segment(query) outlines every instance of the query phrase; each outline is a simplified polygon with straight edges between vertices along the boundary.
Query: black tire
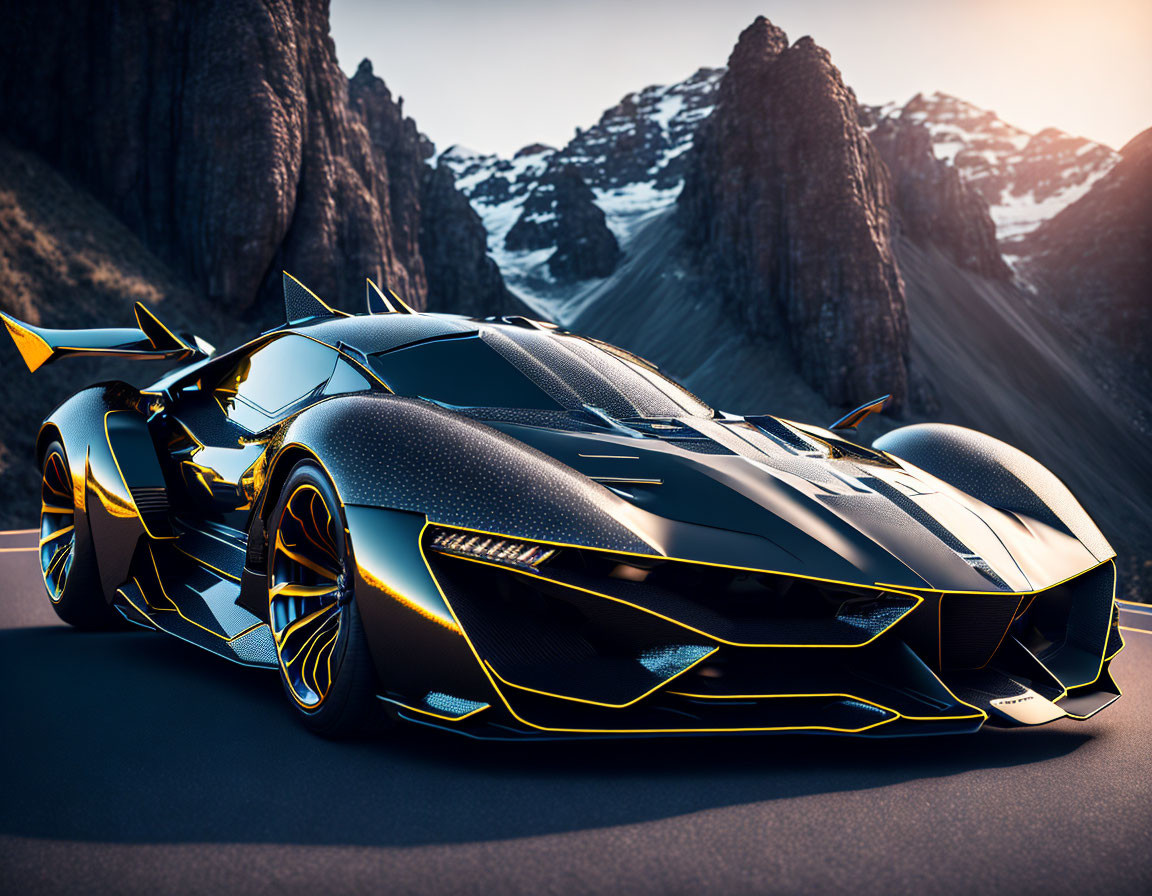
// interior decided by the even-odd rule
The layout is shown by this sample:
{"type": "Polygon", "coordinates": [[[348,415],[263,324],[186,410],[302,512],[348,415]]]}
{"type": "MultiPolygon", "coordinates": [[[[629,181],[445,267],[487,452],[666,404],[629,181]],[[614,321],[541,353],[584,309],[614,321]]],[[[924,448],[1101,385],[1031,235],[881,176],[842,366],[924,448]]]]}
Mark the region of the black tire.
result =
{"type": "Polygon", "coordinates": [[[63,445],[57,440],[46,447],[41,464],[41,497],[39,561],[47,594],[55,612],[62,621],[79,629],[100,630],[124,628],[126,623],[105,600],[102,591],[93,547],[86,532],[77,532],[77,523],[85,525],[76,515],[71,469],[63,445]]]}
{"type": "Polygon", "coordinates": [[[354,560],[346,534],[342,510],[334,488],[318,463],[303,459],[292,468],[270,519],[267,553],[269,616],[277,653],[281,681],[291,705],[305,726],[322,737],[341,738],[360,736],[382,727],[386,716],[380,709],[376,676],[354,595],[354,560]],[[331,593],[320,593],[333,578],[331,593]]]}

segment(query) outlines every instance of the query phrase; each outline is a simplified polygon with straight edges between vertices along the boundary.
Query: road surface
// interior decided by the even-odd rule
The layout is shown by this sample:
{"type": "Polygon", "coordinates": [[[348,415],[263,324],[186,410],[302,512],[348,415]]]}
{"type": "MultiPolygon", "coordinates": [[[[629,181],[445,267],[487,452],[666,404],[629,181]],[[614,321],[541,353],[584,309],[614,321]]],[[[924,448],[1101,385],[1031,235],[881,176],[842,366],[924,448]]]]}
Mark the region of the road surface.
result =
{"type": "Polygon", "coordinates": [[[58,623],[43,593],[34,552],[35,533],[0,533],[0,679],[5,687],[0,736],[0,893],[340,893],[822,893],[1149,893],[1152,885],[1152,614],[1124,608],[1127,648],[1112,666],[1126,696],[1093,720],[961,737],[870,741],[802,736],[550,744],[484,744],[418,732],[375,742],[337,744],[311,737],[292,719],[275,674],[240,668],[166,636],[145,631],[84,635],[58,623]]]}

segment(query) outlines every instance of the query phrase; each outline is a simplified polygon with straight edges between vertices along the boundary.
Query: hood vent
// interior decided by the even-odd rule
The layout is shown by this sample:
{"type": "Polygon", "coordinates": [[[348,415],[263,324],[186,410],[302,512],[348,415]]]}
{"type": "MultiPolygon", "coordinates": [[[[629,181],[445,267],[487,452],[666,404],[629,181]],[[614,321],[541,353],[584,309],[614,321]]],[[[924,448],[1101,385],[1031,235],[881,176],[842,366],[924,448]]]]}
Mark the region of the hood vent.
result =
{"type": "Polygon", "coordinates": [[[1009,586],[1000,576],[996,574],[984,559],[972,551],[950,531],[907,495],[885,481],[872,477],[861,477],[858,481],[888,500],[936,537],[970,566],[982,575],[998,588],[1008,590],[1009,586]]]}

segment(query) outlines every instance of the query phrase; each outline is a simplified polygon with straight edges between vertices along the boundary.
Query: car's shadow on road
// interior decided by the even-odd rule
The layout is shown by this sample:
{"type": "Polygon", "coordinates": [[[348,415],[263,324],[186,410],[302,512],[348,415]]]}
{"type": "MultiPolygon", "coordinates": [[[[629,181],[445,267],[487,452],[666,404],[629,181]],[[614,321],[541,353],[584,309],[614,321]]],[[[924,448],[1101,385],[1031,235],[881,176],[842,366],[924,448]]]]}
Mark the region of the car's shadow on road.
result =
{"type": "Polygon", "coordinates": [[[144,632],[90,635],[54,626],[0,631],[0,681],[4,682],[3,734],[0,738],[0,834],[131,843],[260,842],[390,846],[502,839],[647,821],[713,808],[821,793],[877,788],[909,780],[1046,761],[1075,751],[1090,735],[1057,728],[982,733],[976,736],[881,740],[794,736],[528,743],[488,743],[415,731],[359,743],[331,743],[307,734],[291,715],[275,674],[236,667],[172,639],[144,632]]]}

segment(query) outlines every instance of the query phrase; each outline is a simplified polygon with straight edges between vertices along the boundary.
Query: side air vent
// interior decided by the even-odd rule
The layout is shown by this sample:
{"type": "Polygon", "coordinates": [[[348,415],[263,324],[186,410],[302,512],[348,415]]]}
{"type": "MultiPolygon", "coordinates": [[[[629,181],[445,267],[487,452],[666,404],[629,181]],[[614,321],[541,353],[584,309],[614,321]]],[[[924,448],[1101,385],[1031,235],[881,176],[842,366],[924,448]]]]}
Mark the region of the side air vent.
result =
{"type": "Polygon", "coordinates": [[[168,517],[169,507],[167,492],[163,486],[139,486],[130,488],[130,493],[140,515],[148,529],[153,535],[172,535],[171,525],[168,517]]]}

